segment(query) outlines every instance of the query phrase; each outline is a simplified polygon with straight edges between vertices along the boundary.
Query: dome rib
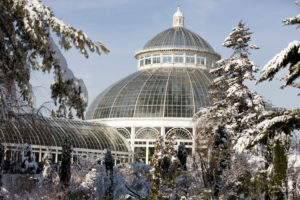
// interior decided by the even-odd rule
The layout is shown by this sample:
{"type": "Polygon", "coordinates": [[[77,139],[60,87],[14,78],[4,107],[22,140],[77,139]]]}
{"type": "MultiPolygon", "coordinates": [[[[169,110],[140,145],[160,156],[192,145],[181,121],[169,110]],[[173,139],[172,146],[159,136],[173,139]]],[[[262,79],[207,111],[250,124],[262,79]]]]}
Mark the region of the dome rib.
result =
{"type": "Polygon", "coordinates": [[[189,76],[189,81],[191,93],[193,98],[192,99],[193,110],[196,110],[198,108],[195,108],[195,100],[194,89],[192,83],[191,78],[188,71],[186,71],[188,78],[189,76]]]}
{"type": "Polygon", "coordinates": [[[140,96],[144,88],[148,81],[153,75],[151,74],[147,79],[142,86],[138,95],[137,98],[134,111],[133,116],[134,118],[136,116],[137,106],[138,105],[140,96]]]}
{"type": "Polygon", "coordinates": [[[168,75],[168,78],[165,85],[164,97],[163,110],[163,116],[165,116],[165,110],[166,108],[165,107],[167,99],[167,90],[169,83],[170,76],[172,72],[171,70],[168,75]]]}

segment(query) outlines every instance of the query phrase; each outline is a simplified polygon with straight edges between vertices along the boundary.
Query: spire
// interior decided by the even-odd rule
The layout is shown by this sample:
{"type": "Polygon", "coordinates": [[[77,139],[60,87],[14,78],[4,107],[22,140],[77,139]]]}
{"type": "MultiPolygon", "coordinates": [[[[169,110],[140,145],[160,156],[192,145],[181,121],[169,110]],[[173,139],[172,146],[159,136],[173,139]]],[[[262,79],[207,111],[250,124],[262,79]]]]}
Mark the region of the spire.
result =
{"type": "Polygon", "coordinates": [[[180,8],[178,5],[176,13],[173,15],[173,27],[184,27],[184,18],[180,10],[180,8]]]}

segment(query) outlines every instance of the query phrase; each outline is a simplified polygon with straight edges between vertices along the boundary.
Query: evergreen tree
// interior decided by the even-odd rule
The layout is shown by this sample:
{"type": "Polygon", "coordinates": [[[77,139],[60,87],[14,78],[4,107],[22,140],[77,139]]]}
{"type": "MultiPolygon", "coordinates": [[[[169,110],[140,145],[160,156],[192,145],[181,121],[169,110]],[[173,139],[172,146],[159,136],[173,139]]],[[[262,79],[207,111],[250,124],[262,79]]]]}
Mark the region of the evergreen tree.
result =
{"type": "Polygon", "coordinates": [[[161,181],[160,176],[161,170],[159,167],[158,160],[161,159],[162,154],[162,150],[164,146],[164,139],[162,135],[160,134],[158,134],[156,140],[155,147],[150,166],[152,167],[151,173],[148,177],[150,180],[152,184],[151,188],[150,189],[151,198],[154,200],[158,199],[159,196],[161,196],[160,193],[161,190],[160,189],[161,181]]]}
{"type": "Polygon", "coordinates": [[[111,153],[110,149],[106,149],[106,152],[104,160],[105,167],[107,176],[109,179],[109,185],[105,192],[105,197],[103,197],[107,200],[112,200],[113,198],[113,191],[114,181],[113,183],[114,177],[113,171],[114,163],[114,159],[111,153]]]}
{"type": "Polygon", "coordinates": [[[0,8],[1,12],[0,21],[0,75],[3,83],[0,86],[0,101],[9,101],[11,107],[15,105],[14,100],[18,91],[25,102],[32,106],[33,101],[32,90],[30,83],[31,72],[34,70],[40,70],[44,72],[50,72],[52,69],[55,75],[54,80],[51,85],[52,97],[56,103],[63,104],[73,107],[77,112],[77,117],[83,117],[83,113],[87,105],[87,93],[86,88],[82,80],[76,78],[68,67],[67,63],[62,54],[50,35],[52,30],[58,37],[60,46],[65,50],[70,49],[73,45],[88,59],[88,53],[87,48],[92,52],[96,51],[100,54],[109,51],[99,42],[94,42],[88,38],[87,34],[80,30],[75,28],[56,18],[48,6],[43,5],[40,0],[6,0],[0,2],[0,8]]]}
{"type": "Polygon", "coordinates": [[[178,151],[177,156],[180,162],[183,169],[186,170],[187,170],[186,164],[187,156],[187,152],[185,146],[185,144],[184,143],[180,143],[179,148],[178,146],[178,151]]]}
{"type": "Polygon", "coordinates": [[[68,187],[70,183],[71,175],[71,156],[72,151],[71,142],[69,138],[66,138],[62,147],[62,160],[59,173],[60,181],[60,182],[63,186],[68,187]]]}
{"type": "Polygon", "coordinates": [[[176,189],[177,181],[176,183],[176,178],[179,174],[178,166],[180,165],[177,157],[177,153],[175,149],[175,132],[171,132],[167,137],[165,142],[163,137],[159,134],[156,140],[155,151],[151,163],[152,171],[151,169],[149,178],[152,184],[150,191],[151,195],[151,199],[156,200],[175,198],[176,199],[178,197],[176,189]]]}
{"type": "MultiPolygon", "coordinates": [[[[251,33],[244,23],[239,22],[238,26],[233,28],[232,31],[224,41],[223,46],[233,49],[233,54],[229,58],[218,61],[216,68],[210,71],[214,79],[212,83],[210,93],[212,105],[206,108],[201,108],[197,114],[198,134],[198,138],[202,137],[207,138],[210,142],[208,147],[207,156],[209,156],[209,169],[206,174],[208,182],[213,191],[215,198],[218,198],[222,184],[222,171],[227,167],[230,162],[230,157],[247,152],[249,156],[254,156],[247,148],[253,139],[258,133],[256,126],[258,122],[258,114],[265,110],[265,104],[261,96],[256,93],[249,90],[245,83],[246,80],[255,80],[253,73],[257,72],[258,68],[254,62],[249,59],[250,49],[259,49],[256,45],[250,45],[252,31],[251,33]],[[233,149],[233,153],[229,152],[233,149]]],[[[232,180],[233,184],[238,181],[232,180]]]]}
{"type": "Polygon", "coordinates": [[[210,166],[209,170],[210,174],[210,179],[211,187],[213,191],[213,195],[215,199],[219,199],[219,194],[222,190],[226,181],[226,177],[223,176],[223,171],[228,168],[230,167],[230,149],[231,147],[229,139],[229,135],[226,131],[223,126],[218,126],[215,131],[215,138],[213,143],[212,148],[210,159],[210,166]]]}
{"type": "MultiPolygon", "coordinates": [[[[260,116],[261,122],[258,126],[260,133],[256,138],[254,142],[263,143],[269,151],[268,154],[268,171],[270,171],[269,178],[268,191],[266,194],[266,198],[287,199],[288,188],[287,184],[288,180],[287,173],[287,156],[292,138],[291,136],[294,130],[300,130],[300,108],[295,108],[291,109],[274,109],[264,113],[260,116]]],[[[288,68],[288,74],[281,78],[283,82],[281,89],[290,86],[300,89],[300,83],[298,82],[300,74],[300,41],[292,41],[286,48],[272,58],[263,68],[261,77],[258,82],[262,82],[266,80],[271,81],[280,70],[284,68],[288,68]]],[[[300,25],[300,15],[282,20],[285,25],[297,25],[297,29],[300,25]]],[[[299,5],[299,1],[294,2],[299,5]]]]}

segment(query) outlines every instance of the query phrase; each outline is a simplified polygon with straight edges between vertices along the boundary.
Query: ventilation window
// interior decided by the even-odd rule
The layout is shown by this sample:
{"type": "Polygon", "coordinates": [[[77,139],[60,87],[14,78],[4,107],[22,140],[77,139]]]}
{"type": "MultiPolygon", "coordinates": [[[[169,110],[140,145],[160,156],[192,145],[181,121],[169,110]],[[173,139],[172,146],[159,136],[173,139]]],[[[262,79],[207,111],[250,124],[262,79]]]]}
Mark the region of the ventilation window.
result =
{"type": "Polygon", "coordinates": [[[198,54],[197,59],[197,64],[202,65],[204,66],[205,64],[205,57],[199,56],[198,54]]]}
{"type": "Polygon", "coordinates": [[[149,56],[145,56],[145,65],[147,65],[151,64],[151,59],[150,54],[149,56]]]}
{"type": "Polygon", "coordinates": [[[163,54],[163,63],[172,63],[172,55],[170,54],[163,54]]]}
{"type": "Polygon", "coordinates": [[[140,66],[143,66],[144,64],[144,57],[141,57],[139,63],[140,61],[140,66]]]}
{"type": "Polygon", "coordinates": [[[194,64],[195,62],[195,55],[193,54],[186,54],[186,63],[190,63],[194,64]]]}
{"type": "Polygon", "coordinates": [[[174,54],[174,63],[183,63],[184,55],[182,54],[177,53],[179,54],[174,54]]]}
{"type": "Polygon", "coordinates": [[[158,63],[160,63],[160,54],[154,54],[153,57],[153,64],[158,63]]]}

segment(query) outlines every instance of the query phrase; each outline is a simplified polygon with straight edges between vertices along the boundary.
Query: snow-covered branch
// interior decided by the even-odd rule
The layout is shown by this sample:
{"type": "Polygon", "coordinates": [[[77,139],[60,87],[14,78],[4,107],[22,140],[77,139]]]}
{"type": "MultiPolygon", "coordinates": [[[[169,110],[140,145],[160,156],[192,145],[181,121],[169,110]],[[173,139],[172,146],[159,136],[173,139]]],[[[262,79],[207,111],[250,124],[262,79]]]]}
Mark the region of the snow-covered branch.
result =
{"type": "Polygon", "coordinates": [[[287,67],[288,65],[289,69],[289,74],[282,78],[284,82],[281,87],[282,88],[283,88],[289,85],[299,87],[299,83],[295,83],[300,74],[300,41],[293,41],[289,43],[289,44],[286,48],[276,55],[265,65],[262,71],[262,75],[260,79],[259,78],[259,82],[261,82],[265,80],[272,80],[277,72],[281,69],[287,67]]]}
{"type": "Polygon", "coordinates": [[[55,17],[53,12],[39,0],[8,0],[0,2],[0,8],[1,12],[0,19],[0,45],[0,62],[0,74],[5,83],[9,83],[4,85],[7,95],[4,95],[4,90],[0,91],[2,96],[7,98],[11,96],[11,88],[15,86],[19,87],[15,91],[19,92],[22,99],[30,105],[33,105],[32,91],[30,83],[31,74],[32,70],[40,70],[44,72],[50,72],[53,68],[55,76],[53,84],[51,85],[52,91],[52,98],[64,107],[68,106],[77,110],[77,116],[82,117],[87,103],[87,91],[81,79],[77,79],[69,68],[58,47],[54,43],[50,34],[52,30],[58,37],[59,43],[61,48],[67,50],[73,46],[78,49],[86,57],[88,57],[88,51],[101,53],[109,51],[102,43],[92,41],[84,31],[75,28],[55,17]]]}

